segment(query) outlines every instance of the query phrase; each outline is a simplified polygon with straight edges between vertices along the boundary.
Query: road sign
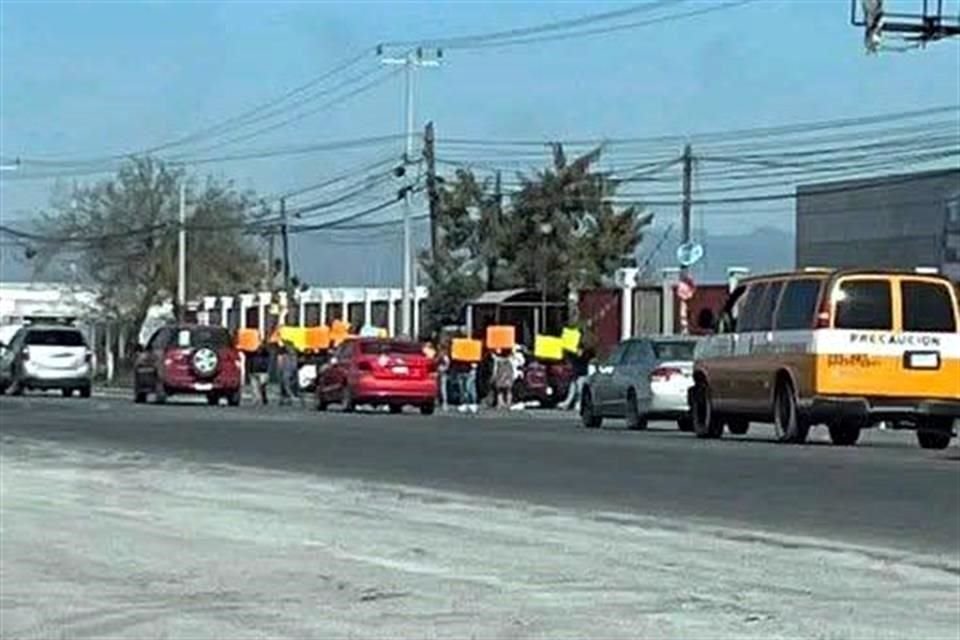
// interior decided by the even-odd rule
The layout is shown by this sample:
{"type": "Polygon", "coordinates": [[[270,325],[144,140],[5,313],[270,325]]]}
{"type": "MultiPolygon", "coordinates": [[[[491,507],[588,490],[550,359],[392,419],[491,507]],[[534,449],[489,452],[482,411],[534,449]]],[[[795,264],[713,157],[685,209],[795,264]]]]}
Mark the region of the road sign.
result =
{"type": "Polygon", "coordinates": [[[696,291],[696,286],[692,279],[688,277],[684,277],[678,282],[676,292],[677,296],[680,300],[685,302],[691,300],[696,291]]]}
{"type": "Polygon", "coordinates": [[[676,255],[678,263],[684,267],[688,267],[692,266],[701,260],[704,255],[704,247],[698,243],[692,242],[688,242],[681,245],[677,248],[676,255]]]}

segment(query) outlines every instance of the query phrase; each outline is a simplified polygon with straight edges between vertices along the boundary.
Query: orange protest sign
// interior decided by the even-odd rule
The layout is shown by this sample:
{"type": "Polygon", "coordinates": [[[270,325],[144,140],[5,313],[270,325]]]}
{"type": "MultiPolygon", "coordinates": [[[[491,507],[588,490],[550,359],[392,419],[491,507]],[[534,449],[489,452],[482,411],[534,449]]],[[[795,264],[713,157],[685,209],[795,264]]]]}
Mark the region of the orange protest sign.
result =
{"type": "Polygon", "coordinates": [[[486,334],[486,344],[487,348],[495,351],[504,350],[512,350],[516,342],[516,330],[514,326],[503,326],[495,325],[487,327],[486,334]]]}
{"type": "Polygon", "coordinates": [[[336,346],[347,340],[350,334],[350,324],[341,320],[335,320],[332,325],[330,335],[332,342],[336,346]]]}
{"type": "Polygon", "coordinates": [[[240,329],[237,331],[236,342],[236,347],[239,351],[248,352],[256,352],[260,345],[260,339],[258,330],[254,329],[240,329]]]}
{"type": "Polygon", "coordinates": [[[451,344],[451,356],[452,360],[462,362],[479,362],[482,360],[483,348],[483,343],[477,340],[462,338],[454,338],[451,344]]]}
{"type": "Polygon", "coordinates": [[[315,327],[308,327],[306,330],[306,342],[308,350],[324,350],[329,348],[331,341],[330,329],[326,326],[319,326],[315,327]]]}

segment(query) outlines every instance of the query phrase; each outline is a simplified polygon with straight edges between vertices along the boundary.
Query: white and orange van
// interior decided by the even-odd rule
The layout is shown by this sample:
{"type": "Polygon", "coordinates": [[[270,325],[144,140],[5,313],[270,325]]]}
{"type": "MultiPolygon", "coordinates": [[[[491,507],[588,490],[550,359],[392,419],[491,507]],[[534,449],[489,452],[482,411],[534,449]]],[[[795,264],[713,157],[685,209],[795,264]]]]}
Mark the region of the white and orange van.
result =
{"type": "Polygon", "coordinates": [[[745,279],[733,291],[718,317],[707,311],[698,322],[713,326],[714,333],[699,343],[695,357],[694,383],[689,398],[695,433],[703,438],[720,437],[725,427],[734,434],[746,433],[750,422],[773,422],[780,441],[803,443],[812,425],[825,424],[835,445],[855,445],[862,429],[884,422],[898,428],[915,428],[921,447],[941,450],[949,445],[960,410],[960,317],[957,289],[949,279],[927,271],[841,270],[812,269],[745,279]]]}

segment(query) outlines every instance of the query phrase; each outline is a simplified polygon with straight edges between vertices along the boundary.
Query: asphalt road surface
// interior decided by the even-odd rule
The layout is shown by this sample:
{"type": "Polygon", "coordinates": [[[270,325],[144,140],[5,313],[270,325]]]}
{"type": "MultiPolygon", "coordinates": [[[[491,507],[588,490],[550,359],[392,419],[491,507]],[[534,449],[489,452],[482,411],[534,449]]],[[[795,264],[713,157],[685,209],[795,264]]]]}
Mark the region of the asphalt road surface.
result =
{"type": "Polygon", "coordinates": [[[137,451],[192,462],[216,462],[455,491],[483,497],[517,499],[550,506],[668,517],[796,536],[814,536],[846,543],[877,545],[916,553],[957,555],[960,551],[960,463],[956,442],[946,452],[921,451],[910,433],[868,432],[856,448],[830,447],[821,433],[807,446],[777,445],[766,427],[754,428],[747,437],[728,437],[720,441],[700,441],[667,423],[655,424],[647,433],[628,432],[616,427],[595,431],[582,430],[569,415],[548,413],[466,416],[454,414],[437,416],[321,413],[299,408],[214,408],[190,403],[140,407],[127,400],[103,398],[89,400],[38,397],[0,398],[0,435],[24,437],[64,445],[76,444],[137,451]]]}

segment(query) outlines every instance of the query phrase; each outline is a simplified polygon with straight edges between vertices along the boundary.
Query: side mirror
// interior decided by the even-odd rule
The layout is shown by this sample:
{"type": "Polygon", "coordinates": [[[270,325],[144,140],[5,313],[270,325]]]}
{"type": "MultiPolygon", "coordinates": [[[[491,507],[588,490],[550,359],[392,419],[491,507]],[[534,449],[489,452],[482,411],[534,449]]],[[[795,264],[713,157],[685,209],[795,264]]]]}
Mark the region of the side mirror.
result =
{"type": "Polygon", "coordinates": [[[714,312],[708,308],[704,308],[698,313],[697,324],[700,329],[710,331],[715,331],[717,322],[714,312]]]}

